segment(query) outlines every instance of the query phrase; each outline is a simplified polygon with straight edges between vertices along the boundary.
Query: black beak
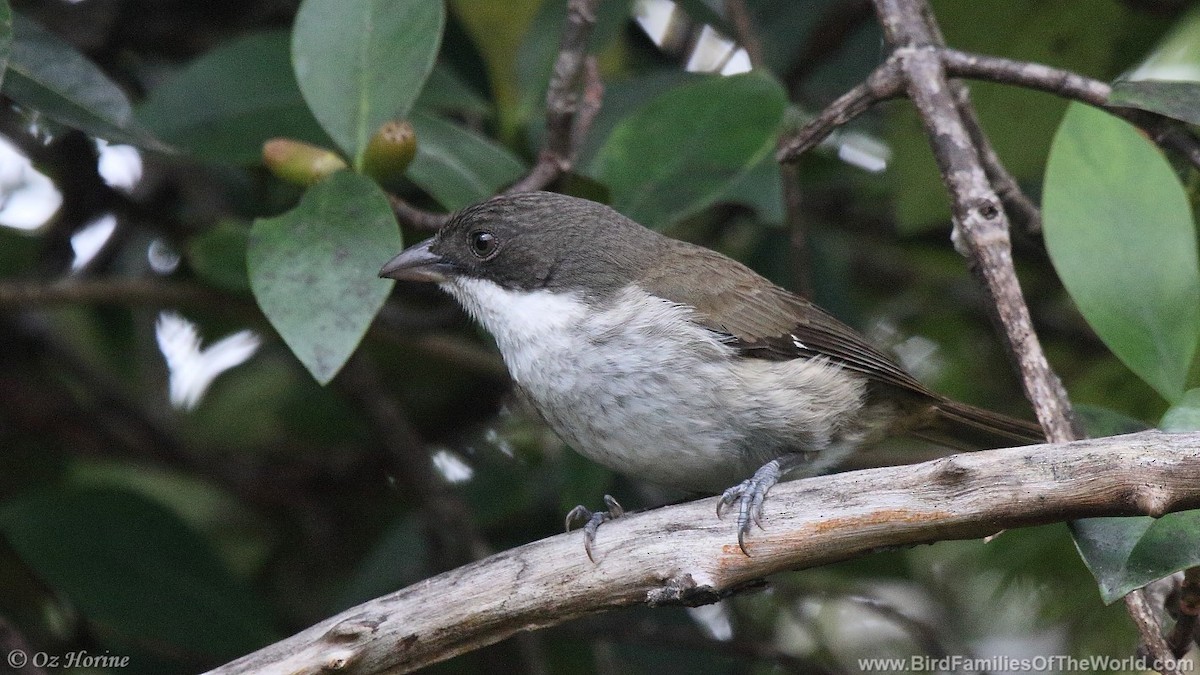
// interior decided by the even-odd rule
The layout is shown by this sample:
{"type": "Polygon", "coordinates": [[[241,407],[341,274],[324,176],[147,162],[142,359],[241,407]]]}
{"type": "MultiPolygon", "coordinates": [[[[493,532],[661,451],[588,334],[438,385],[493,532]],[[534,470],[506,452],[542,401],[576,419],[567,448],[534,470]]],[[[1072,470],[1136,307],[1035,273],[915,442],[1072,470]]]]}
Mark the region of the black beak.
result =
{"type": "Polygon", "coordinates": [[[430,245],[433,239],[429,239],[421,243],[404,250],[383,266],[379,273],[380,278],[391,278],[396,280],[430,282],[436,283],[446,281],[450,278],[452,266],[440,256],[430,251],[430,245]]]}

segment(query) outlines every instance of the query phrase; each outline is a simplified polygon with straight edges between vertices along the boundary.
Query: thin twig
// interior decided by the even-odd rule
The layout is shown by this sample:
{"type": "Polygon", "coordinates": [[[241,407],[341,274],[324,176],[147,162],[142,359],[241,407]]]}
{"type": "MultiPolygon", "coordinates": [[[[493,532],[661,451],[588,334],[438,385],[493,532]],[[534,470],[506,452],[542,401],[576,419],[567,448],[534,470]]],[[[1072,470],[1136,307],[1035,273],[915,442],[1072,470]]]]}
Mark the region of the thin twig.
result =
{"type": "Polygon", "coordinates": [[[1015,85],[1046,92],[1101,108],[1141,128],[1159,145],[1182,155],[1195,166],[1200,167],[1200,140],[1177,121],[1151,112],[1117,106],[1110,104],[1111,86],[1104,82],[1045,65],[991,56],[968,53],[952,49],[942,49],[941,55],[947,71],[953,76],[977,79],[1015,85]]]}
{"type": "Polygon", "coordinates": [[[418,230],[435,231],[441,228],[449,219],[449,214],[429,211],[414,207],[402,198],[394,194],[388,193],[388,198],[393,211],[398,218],[418,230]]]}
{"type": "Polygon", "coordinates": [[[750,62],[753,67],[758,68],[763,66],[763,50],[761,41],[754,27],[752,18],[744,0],[725,0],[726,15],[735,34],[734,36],[739,45],[746,50],[750,62]]]}
{"type": "Polygon", "coordinates": [[[18,281],[0,281],[0,309],[71,304],[113,304],[155,306],[200,305],[228,309],[233,307],[241,311],[249,311],[252,305],[234,297],[197,284],[173,282],[152,278],[112,278],[108,279],[80,279],[47,284],[18,281]]]}
{"type": "MultiPolygon", "coordinates": [[[[537,161],[528,174],[503,191],[508,194],[542,189],[571,169],[586,129],[577,124],[577,116],[582,106],[598,106],[597,93],[592,78],[599,79],[594,65],[589,69],[586,53],[589,39],[596,21],[596,10],[600,0],[569,0],[559,49],[546,95],[546,135],[537,161]]],[[[593,110],[587,116],[587,127],[596,114],[593,110]]]]}
{"type": "Polygon", "coordinates": [[[1159,622],[1142,589],[1136,589],[1125,596],[1124,601],[1129,614],[1137,627],[1142,639],[1142,644],[1152,661],[1151,667],[1163,675],[1183,675],[1179,668],[1168,666],[1176,663],[1171,650],[1162,634],[1159,622]]]}
{"type": "Polygon", "coordinates": [[[1061,97],[1076,100],[1100,107],[1106,106],[1112,88],[1106,83],[1068,71],[1036,63],[1018,61],[999,57],[969,53],[949,48],[942,48],[940,54],[946,71],[954,76],[1005,83],[1055,94],[1061,97]]]}
{"type": "Polygon", "coordinates": [[[895,58],[889,58],[869,75],[866,80],[838,98],[808,122],[793,136],[782,141],[776,153],[776,159],[780,162],[794,162],[805,152],[817,146],[838,128],[853,120],[879,102],[899,97],[904,94],[904,81],[901,75],[899,63],[895,58]]]}
{"type": "MultiPolygon", "coordinates": [[[[546,98],[546,134],[538,158],[525,175],[503,190],[504,194],[539,190],[548,186],[573,167],[576,155],[597,113],[603,93],[594,59],[587,55],[587,46],[596,21],[596,9],[600,0],[568,0],[566,19],[563,26],[559,49],[548,86],[546,98]]],[[[417,229],[435,232],[448,221],[450,214],[431,212],[413,206],[398,196],[388,194],[395,216],[417,229]]]]}

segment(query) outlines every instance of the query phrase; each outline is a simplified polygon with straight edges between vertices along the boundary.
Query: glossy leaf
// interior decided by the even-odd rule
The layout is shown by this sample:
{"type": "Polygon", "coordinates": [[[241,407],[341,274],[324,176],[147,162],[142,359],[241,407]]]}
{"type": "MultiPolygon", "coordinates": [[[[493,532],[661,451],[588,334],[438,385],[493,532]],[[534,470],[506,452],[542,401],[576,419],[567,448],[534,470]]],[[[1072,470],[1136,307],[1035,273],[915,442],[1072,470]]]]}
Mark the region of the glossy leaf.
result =
{"type": "Polygon", "coordinates": [[[1166,81],[1119,81],[1113,84],[1109,100],[1112,105],[1142,109],[1194,124],[1200,124],[1200,82],[1166,81]]]}
{"type": "Polygon", "coordinates": [[[1138,541],[1153,524],[1153,519],[1149,517],[1131,517],[1127,518],[1097,518],[1077,520],[1071,523],[1072,534],[1079,552],[1098,583],[1101,595],[1105,602],[1111,603],[1139,586],[1128,584],[1123,575],[1126,561],[1138,541]]]}
{"type": "Polygon", "coordinates": [[[91,622],[116,637],[161,643],[175,651],[228,659],[276,638],[267,611],[249,590],[230,576],[207,542],[164,506],[129,491],[102,488],[98,489],[57,489],[24,494],[0,506],[0,533],[32,570],[91,622]]]}
{"type": "Polygon", "coordinates": [[[1104,112],[1073,103],[1056,136],[1048,162],[1043,196],[1046,245],[1058,274],[1086,320],[1115,355],[1170,402],[1181,397],[1200,331],[1200,268],[1195,227],[1186,193],[1162,153],[1130,125],[1104,112]]]}
{"type": "Polygon", "coordinates": [[[417,155],[409,166],[407,174],[412,181],[431,195],[447,209],[458,209],[489,197],[521,176],[525,169],[524,164],[508,150],[485,137],[438,117],[420,112],[412,114],[410,120],[416,132],[417,142],[417,155]]]}
{"type": "Polygon", "coordinates": [[[163,149],[163,145],[134,123],[131,106],[124,92],[95,65],[74,48],[34,21],[18,14],[12,18],[13,39],[7,72],[3,84],[3,92],[18,103],[64,125],[79,129],[90,135],[113,142],[133,144],[148,148],[163,149]]]}
{"type": "Polygon", "coordinates": [[[1071,523],[1072,531],[1079,552],[1097,580],[1102,597],[1106,603],[1114,602],[1133,590],[1180,570],[1200,564],[1200,511],[1186,511],[1166,515],[1157,519],[1145,517],[1083,519],[1071,523]]]}
{"type": "Polygon", "coordinates": [[[399,231],[386,196],[369,178],[349,172],[340,172],[311,187],[294,209],[276,218],[256,219],[250,234],[247,258],[251,287],[259,306],[295,355],[321,385],[329,382],[349,358],[391,290],[393,282],[376,278],[379,267],[402,248],[399,231]]]}
{"type": "Polygon", "coordinates": [[[285,137],[327,147],[334,145],[312,115],[300,92],[292,69],[288,33],[283,30],[248,35],[223,44],[193,61],[154,90],[136,112],[138,119],[165,141],[196,156],[216,161],[246,164],[259,163],[263,143],[270,138],[285,137]]]}
{"type": "Polygon", "coordinates": [[[12,41],[12,13],[7,0],[0,0],[0,87],[3,84],[5,72],[7,69],[12,41]]]}
{"type": "Polygon", "coordinates": [[[1130,554],[1125,566],[1123,577],[1126,586],[1140,587],[1155,580],[1193,566],[1200,565],[1200,511],[1194,510],[1167,514],[1155,520],[1151,526],[1137,542],[1130,554]]]}
{"type": "Polygon", "coordinates": [[[749,170],[774,147],[775,135],[787,102],[781,86],[767,75],[754,72],[730,77],[714,76],[668,91],[624,119],[612,131],[589,168],[589,174],[610,186],[614,208],[648,226],[661,228],[714,202],[744,172],[749,170]]]}
{"type": "Polygon", "coordinates": [[[306,0],[301,4],[293,29],[292,58],[300,89],[318,121],[343,150],[359,164],[368,139],[385,121],[406,116],[434,65],[445,19],[443,3],[426,0],[306,0]]]}
{"type": "Polygon", "coordinates": [[[1200,431],[1200,388],[1188,390],[1164,415],[1160,421],[1159,428],[1164,431],[1176,432],[1200,431]]]}

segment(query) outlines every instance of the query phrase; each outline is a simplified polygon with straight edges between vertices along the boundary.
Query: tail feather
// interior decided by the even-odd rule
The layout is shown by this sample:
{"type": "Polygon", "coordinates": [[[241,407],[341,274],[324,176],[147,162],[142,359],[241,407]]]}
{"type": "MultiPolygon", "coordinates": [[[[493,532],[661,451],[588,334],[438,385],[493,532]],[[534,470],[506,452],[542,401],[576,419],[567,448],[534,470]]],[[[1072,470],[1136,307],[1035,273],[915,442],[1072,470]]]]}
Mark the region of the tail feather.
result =
{"type": "Polygon", "coordinates": [[[983,409],[949,400],[943,399],[934,404],[931,423],[909,432],[916,436],[938,444],[961,450],[973,450],[1033,444],[1045,442],[1044,433],[1038,425],[983,409]]]}

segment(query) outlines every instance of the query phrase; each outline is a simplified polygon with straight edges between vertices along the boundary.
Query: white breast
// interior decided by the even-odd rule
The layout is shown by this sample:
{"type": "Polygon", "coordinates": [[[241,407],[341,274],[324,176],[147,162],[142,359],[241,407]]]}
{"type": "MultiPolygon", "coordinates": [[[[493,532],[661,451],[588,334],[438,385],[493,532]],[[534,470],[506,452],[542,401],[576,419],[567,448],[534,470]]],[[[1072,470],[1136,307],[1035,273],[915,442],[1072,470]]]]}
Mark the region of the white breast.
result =
{"type": "Polygon", "coordinates": [[[860,380],[847,378],[838,368],[818,360],[773,361],[729,358],[731,347],[691,320],[691,309],[651,295],[631,285],[598,310],[588,311],[577,294],[507,290],[489,281],[463,278],[443,284],[494,337],[510,372],[554,430],[582,454],[617,471],[659,483],[693,490],[718,491],[749,475],[763,463],[786,450],[832,450],[842,417],[816,413],[823,409],[855,410],[865,394],[860,380]]]}

